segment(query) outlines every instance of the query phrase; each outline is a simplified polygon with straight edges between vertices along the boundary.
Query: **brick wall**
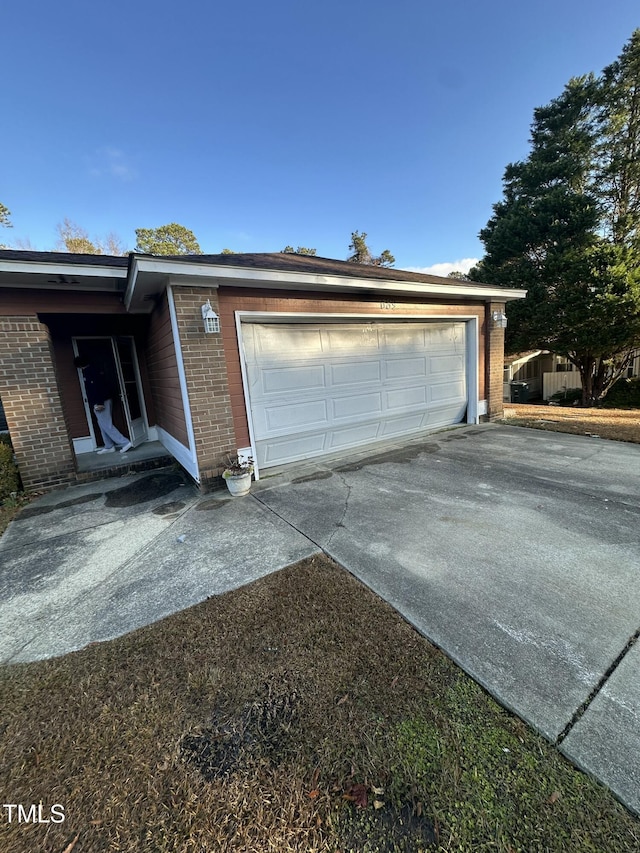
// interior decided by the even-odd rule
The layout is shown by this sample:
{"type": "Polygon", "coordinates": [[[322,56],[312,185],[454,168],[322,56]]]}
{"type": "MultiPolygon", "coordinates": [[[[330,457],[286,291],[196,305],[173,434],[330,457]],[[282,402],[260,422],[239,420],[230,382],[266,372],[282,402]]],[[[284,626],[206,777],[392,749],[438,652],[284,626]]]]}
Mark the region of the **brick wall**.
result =
{"type": "Polygon", "coordinates": [[[233,425],[226,364],[221,334],[205,334],[201,314],[201,306],[209,299],[214,312],[219,313],[217,288],[194,288],[181,286],[173,289],[174,302],[185,372],[201,482],[205,485],[218,477],[222,473],[224,456],[237,450],[233,425]]]}
{"type": "Polygon", "coordinates": [[[175,345],[173,337],[167,294],[165,293],[154,309],[150,319],[150,325],[146,349],[146,359],[152,398],[155,408],[157,425],[186,447],[190,446],[182,397],[175,345]]]}
{"type": "Polygon", "coordinates": [[[67,484],[75,479],[75,460],[62,407],[48,329],[34,316],[0,316],[0,392],[23,484],[26,490],[31,491],[67,484]]]}
{"type": "Polygon", "coordinates": [[[505,330],[494,326],[492,319],[493,311],[505,312],[505,303],[490,303],[486,309],[485,321],[486,331],[485,339],[487,343],[486,374],[487,404],[487,416],[489,420],[494,420],[503,416],[503,379],[504,357],[504,346],[505,330]]]}

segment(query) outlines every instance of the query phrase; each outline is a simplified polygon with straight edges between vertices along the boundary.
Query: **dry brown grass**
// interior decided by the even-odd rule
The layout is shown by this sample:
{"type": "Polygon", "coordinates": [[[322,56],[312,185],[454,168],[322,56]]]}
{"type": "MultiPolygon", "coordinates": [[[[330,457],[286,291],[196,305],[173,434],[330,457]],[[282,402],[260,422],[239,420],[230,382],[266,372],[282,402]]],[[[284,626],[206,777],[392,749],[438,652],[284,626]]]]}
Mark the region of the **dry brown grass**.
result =
{"type": "Polygon", "coordinates": [[[504,422],[513,425],[581,435],[597,436],[603,439],[640,443],[640,410],[588,408],[517,404],[504,403],[504,422]]]}
{"type": "Polygon", "coordinates": [[[0,814],[0,850],[15,853],[107,852],[182,853],[357,851],[555,851],[638,851],[640,825],[606,791],[569,765],[549,744],[496,704],[476,684],[402,620],[395,611],[331,561],[318,556],[118,639],[50,661],[0,668],[0,787],[4,803],[64,805],[65,823],[41,825],[10,823],[0,814]]]}

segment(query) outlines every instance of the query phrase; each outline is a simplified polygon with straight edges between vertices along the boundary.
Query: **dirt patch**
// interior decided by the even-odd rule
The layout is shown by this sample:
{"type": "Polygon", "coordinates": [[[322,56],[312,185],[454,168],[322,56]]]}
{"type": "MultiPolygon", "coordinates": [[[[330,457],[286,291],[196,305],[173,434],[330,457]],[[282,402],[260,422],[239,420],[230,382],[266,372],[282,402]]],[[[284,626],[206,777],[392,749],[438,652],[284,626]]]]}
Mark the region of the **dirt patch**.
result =
{"type": "Polygon", "coordinates": [[[205,780],[209,782],[226,777],[240,770],[246,770],[260,760],[277,765],[282,759],[295,731],[294,725],[299,719],[298,707],[301,699],[295,692],[283,692],[280,683],[265,684],[252,702],[246,703],[239,713],[214,711],[211,725],[200,731],[186,735],[182,740],[181,749],[183,756],[199,770],[205,780]]]}
{"type": "Polygon", "coordinates": [[[539,405],[505,404],[503,423],[512,425],[580,435],[596,438],[615,440],[640,444],[640,410],[586,408],[539,405]]]}

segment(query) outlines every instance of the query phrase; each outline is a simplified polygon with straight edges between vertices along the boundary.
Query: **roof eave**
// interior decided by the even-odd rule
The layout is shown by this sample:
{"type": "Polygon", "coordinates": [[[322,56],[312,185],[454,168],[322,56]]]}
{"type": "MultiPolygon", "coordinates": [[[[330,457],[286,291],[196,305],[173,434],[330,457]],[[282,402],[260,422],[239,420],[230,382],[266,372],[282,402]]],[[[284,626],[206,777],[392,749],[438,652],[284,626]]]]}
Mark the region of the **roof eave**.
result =
{"type": "Polygon", "coordinates": [[[40,262],[34,261],[25,262],[18,260],[0,259],[0,272],[23,274],[64,275],[74,277],[86,276],[91,277],[126,278],[127,274],[126,267],[91,265],[45,261],[40,262]]]}
{"type": "Polygon", "coordinates": [[[231,266],[227,267],[191,261],[187,263],[174,259],[166,260],[156,257],[132,255],[124,302],[127,310],[131,310],[136,302],[136,293],[140,274],[145,273],[159,276],[178,284],[181,278],[193,286],[211,287],[220,285],[244,287],[267,287],[275,289],[298,289],[302,286],[311,290],[326,291],[377,292],[383,294],[400,294],[455,298],[467,301],[502,302],[524,298],[527,290],[499,288],[480,284],[454,281],[443,283],[371,278],[361,275],[347,276],[231,266]]]}

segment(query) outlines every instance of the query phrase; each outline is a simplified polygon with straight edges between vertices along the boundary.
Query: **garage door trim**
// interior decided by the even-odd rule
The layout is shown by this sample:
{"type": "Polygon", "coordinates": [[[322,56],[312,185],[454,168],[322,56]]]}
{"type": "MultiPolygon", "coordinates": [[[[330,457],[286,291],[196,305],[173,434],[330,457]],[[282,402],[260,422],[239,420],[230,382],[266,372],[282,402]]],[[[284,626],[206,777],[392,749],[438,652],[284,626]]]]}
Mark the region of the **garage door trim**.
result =
{"type": "MultiPolygon", "coordinates": [[[[467,381],[467,423],[479,423],[479,378],[478,373],[479,327],[477,315],[426,314],[330,313],[235,311],[235,318],[243,388],[244,401],[253,458],[257,460],[256,442],[249,391],[249,385],[242,330],[243,324],[258,323],[263,324],[320,323],[327,324],[364,321],[382,324],[412,322],[428,323],[433,322],[466,323],[466,361],[465,365],[467,381]]],[[[259,467],[256,460],[255,478],[259,480],[260,474],[259,467]]]]}

